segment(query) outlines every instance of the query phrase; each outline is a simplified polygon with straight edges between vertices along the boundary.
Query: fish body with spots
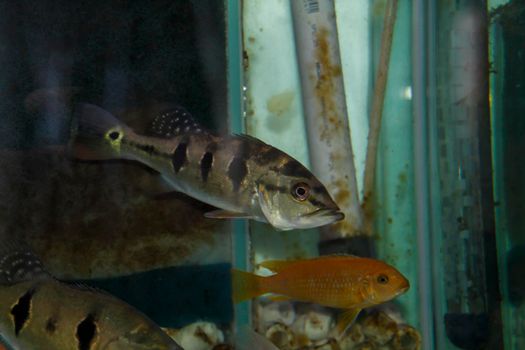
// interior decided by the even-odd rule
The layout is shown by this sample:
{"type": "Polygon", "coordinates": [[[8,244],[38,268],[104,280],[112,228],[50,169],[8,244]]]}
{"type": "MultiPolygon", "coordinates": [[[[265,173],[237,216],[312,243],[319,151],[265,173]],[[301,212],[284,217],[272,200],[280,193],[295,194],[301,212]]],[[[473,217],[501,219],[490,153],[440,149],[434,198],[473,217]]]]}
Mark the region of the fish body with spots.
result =
{"type": "Polygon", "coordinates": [[[316,227],[329,224],[342,219],[343,215],[323,184],[302,164],[284,152],[255,138],[244,135],[219,135],[204,128],[184,109],[179,106],[154,117],[149,132],[142,135],[135,132],[108,112],[94,105],[82,104],[77,108],[71,148],[76,158],[89,160],[112,159],[131,159],[142,163],[159,172],[174,189],[218,208],[205,215],[212,218],[247,218],[269,223],[280,230],[316,227]]]}
{"type": "Polygon", "coordinates": [[[152,321],[133,307],[106,293],[83,286],[66,284],[55,279],[43,270],[41,262],[26,249],[16,248],[2,251],[3,255],[0,259],[0,334],[9,346],[16,350],[47,350],[51,349],[62,350],[94,350],[98,349],[117,350],[137,350],[141,349],[162,350],[177,350],[182,349],[152,321]]]}

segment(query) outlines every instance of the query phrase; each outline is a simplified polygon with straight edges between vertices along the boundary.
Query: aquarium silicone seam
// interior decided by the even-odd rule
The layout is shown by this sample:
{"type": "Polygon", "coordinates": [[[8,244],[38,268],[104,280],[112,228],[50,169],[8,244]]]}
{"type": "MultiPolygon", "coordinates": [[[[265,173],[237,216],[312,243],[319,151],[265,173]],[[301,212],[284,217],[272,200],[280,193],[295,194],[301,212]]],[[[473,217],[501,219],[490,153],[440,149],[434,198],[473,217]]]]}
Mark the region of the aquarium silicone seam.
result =
{"type": "MultiPolygon", "coordinates": [[[[490,74],[490,81],[491,134],[493,174],[493,192],[495,202],[503,203],[507,203],[505,196],[503,171],[504,167],[503,156],[504,150],[502,136],[502,115],[503,111],[501,99],[497,94],[504,90],[502,82],[504,78],[501,74],[490,74]]],[[[502,305],[503,338],[505,349],[515,349],[519,345],[513,344],[512,329],[512,315],[513,309],[509,303],[504,301],[508,299],[508,278],[505,267],[506,263],[505,256],[510,245],[504,206],[500,204],[494,208],[496,224],[499,277],[500,290],[502,291],[503,300],[502,305]]],[[[493,64],[492,68],[496,72],[504,72],[502,34],[498,23],[492,23],[491,28],[489,32],[490,38],[489,50],[490,60],[493,64]]]]}
{"type": "MultiPolygon", "coordinates": [[[[243,132],[242,117],[242,88],[243,84],[242,77],[242,64],[241,60],[242,54],[241,39],[242,31],[241,26],[240,7],[241,5],[239,0],[228,0],[227,5],[227,32],[228,86],[228,105],[230,128],[231,133],[239,133],[243,132]]],[[[233,259],[232,265],[236,268],[242,270],[247,270],[248,260],[248,251],[249,245],[245,220],[234,220],[232,226],[232,237],[233,259]]],[[[238,329],[242,326],[250,323],[249,303],[243,303],[235,306],[235,328],[238,329]]]]}
{"type": "Polygon", "coordinates": [[[428,173],[429,162],[428,157],[427,113],[426,92],[427,85],[426,76],[427,69],[426,62],[426,40],[425,33],[427,32],[426,23],[425,0],[415,0],[412,9],[412,30],[413,50],[412,54],[413,66],[413,82],[414,144],[414,158],[416,206],[418,257],[418,274],[420,306],[420,324],[423,341],[422,349],[430,350],[434,349],[433,334],[432,301],[431,265],[430,232],[429,202],[430,204],[428,173]]]}

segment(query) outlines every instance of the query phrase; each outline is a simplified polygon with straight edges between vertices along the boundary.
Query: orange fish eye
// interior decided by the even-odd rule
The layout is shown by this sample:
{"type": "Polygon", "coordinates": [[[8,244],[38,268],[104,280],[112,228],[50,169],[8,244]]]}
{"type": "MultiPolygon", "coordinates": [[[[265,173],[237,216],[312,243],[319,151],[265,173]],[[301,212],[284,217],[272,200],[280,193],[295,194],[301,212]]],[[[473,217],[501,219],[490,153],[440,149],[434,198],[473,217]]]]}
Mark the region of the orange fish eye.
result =
{"type": "Polygon", "coordinates": [[[386,284],[390,281],[389,280],[388,276],[384,274],[381,274],[377,276],[377,282],[380,284],[386,284]]]}
{"type": "Polygon", "coordinates": [[[310,187],[308,184],[301,182],[293,186],[292,191],[292,195],[295,199],[299,201],[303,201],[307,199],[309,197],[310,193],[310,187]]]}

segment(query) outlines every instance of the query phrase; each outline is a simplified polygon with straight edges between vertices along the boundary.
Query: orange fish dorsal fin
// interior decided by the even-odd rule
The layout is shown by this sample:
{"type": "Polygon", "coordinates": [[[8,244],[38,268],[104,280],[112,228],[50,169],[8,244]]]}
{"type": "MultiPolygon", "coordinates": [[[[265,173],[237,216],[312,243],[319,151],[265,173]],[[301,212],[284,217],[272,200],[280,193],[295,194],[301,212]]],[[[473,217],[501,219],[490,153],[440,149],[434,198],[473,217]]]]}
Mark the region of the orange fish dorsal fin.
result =
{"type": "Polygon", "coordinates": [[[358,308],[354,308],[343,311],[340,315],[339,315],[335,329],[337,333],[336,336],[340,340],[345,334],[348,329],[353,323],[362,309],[358,308]]]}
{"type": "Polygon", "coordinates": [[[292,298],[284,295],[274,294],[276,295],[272,295],[265,297],[268,299],[272,301],[273,302],[281,302],[293,300],[292,298]]]}
{"type": "Polygon", "coordinates": [[[361,258],[355,255],[347,254],[340,253],[342,254],[334,254],[324,255],[314,258],[314,260],[331,260],[339,258],[353,259],[357,259],[361,258]]]}
{"type": "Polygon", "coordinates": [[[269,261],[264,261],[258,264],[261,266],[270,270],[274,272],[279,272],[298,262],[300,260],[267,260],[269,261]]]}
{"type": "Polygon", "coordinates": [[[295,264],[299,264],[306,261],[332,260],[340,258],[354,259],[353,258],[359,259],[359,257],[353,255],[337,254],[328,255],[311,258],[306,259],[286,260],[270,260],[259,263],[259,265],[270,270],[274,272],[279,272],[290,267],[295,264]]]}

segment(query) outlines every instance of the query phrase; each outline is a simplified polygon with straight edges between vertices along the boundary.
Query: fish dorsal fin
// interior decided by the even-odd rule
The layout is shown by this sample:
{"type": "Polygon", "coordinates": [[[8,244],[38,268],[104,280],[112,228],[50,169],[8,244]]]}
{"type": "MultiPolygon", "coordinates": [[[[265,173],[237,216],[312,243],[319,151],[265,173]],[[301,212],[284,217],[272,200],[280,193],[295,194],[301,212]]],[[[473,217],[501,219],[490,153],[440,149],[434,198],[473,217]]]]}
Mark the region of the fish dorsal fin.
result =
{"type": "Polygon", "coordinates": [[[333,253],[335,254],[322,255],[314,258],[312,259],[321,260],[327,260],[340,258],[351,259],[361,259],[361,257],[355,255],[342,253],[333,253]]]}
{"type": "Polygon", "coordinates": [[[259,263],[259,265],[270,270],[275,272],[279,272],[291,266],[291,265],[299,263],[304,261],[323,260],[328,260],[340,257],[341,258],[360,258],[354,255],[340,254],[331,254],[333,255],[328,255],[311,258],[291,260],[272,260],[266,261],[259,263]]]}
{"type": "Polygon", "coordinates": [[[333,254],[323,255],[307,259],[303,259],[305,260],[318,261],[329,260],[333,261],[340,260],[338,259],[348,261],[356,259],[364,259],[364,258],[354,255],[342,253],[335,253],[333,254]]]}
{"type": "Polygon", "coordinates": [[[83,282],[62,282],[65,283],[70,287],[79,290],[93,293],[98,294],[105,295],[110,297],[114,297],[110,293],[102,289],[95,287],[94,287],[83,282]]]}
{"type": "Polygon", "coordinates": [[[267,299],[273,302],[281,302],[293,300],[293,298],[285,295],[275,294],[267,296],[266,297],[267,299]]]}
{"type": "Polygon", "coordinates": [[[211,133],[208,129],[204,128],[184,107],[176,106],[159,114],[153,119],[147,132],[148,135],[163,138],[170,138],[184,134],[188,134],[211,133]]]}
{"type": "Polygon", "coordinates": [[[232,136],[242,139],[247,140],[250,142],[258,143],[264,145],[269,145],[260,139],[254,136],[246,134],[242,134],[234,133],[232,136]]]}
{"type": "Polygon", "coordinates": [[[10,285],[35,279],[45,277],[50,277],[48,273],[46,272],[42,263],[28,248],[23,245],[6,243],[0,250],[0,284],[6,285],[10,285]]]}
{"type": "Polygon", "coordinates": [[[297,260],[267,260],[269,261],[264,261],[258,264],[261,266],[270,270],[274,272],[279,272],[285,269],[298,262],[297,260]]]}

